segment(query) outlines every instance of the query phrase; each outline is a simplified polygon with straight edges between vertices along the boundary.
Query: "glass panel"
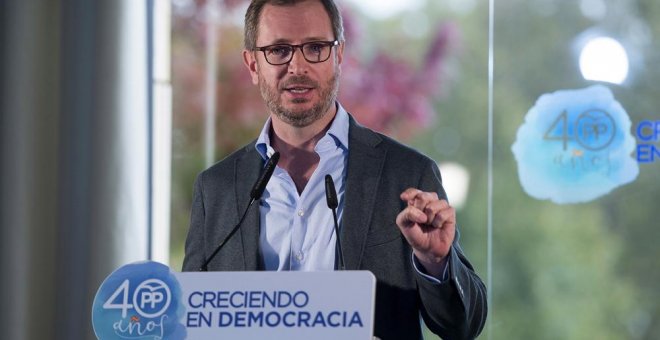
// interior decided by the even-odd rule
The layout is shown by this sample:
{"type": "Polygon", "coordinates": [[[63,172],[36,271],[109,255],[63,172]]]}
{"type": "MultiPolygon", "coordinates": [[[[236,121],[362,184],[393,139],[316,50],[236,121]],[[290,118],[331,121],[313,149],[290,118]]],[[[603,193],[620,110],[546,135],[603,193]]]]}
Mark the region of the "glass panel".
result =
{"type": "Polygon", "coordinates": [[[493,276],[490,328],[493,339],[660,339],[660,300],[657,285],[660,275],[657,264],[659,232],[655,221],[660,188],[657,122],[660,104],[656,82],[660,71],[660,3],[654,0],[626,1],[585,0],[578,1],[533,0],[495,1],[494,127],[493,276]]]}
{"type": "MultiPolygon", "coordinates": [[[[489,324],[481,339],[660,339],[660,300],[657,240],[660,236],[655,220],[656,200],[660,194],[660,120],[656,81],[660,75],[660,3],[653,0],[623,1],[605,0],[517,0],[495,1],[493,104],[494,162],[491,170],[488,163],[488,9],[488,1],[442,1],[342,1],[349,44],[343,70],[340,100],[363,124],[388,134],[423,151],[443,165],[443,177],[451,202],[457,206],[464,248],[484,281],[492,277],[489,324]],[[494,179],[493,196],[489,197],[487,181],[490,169],[494,179]],[[488,249],[488,226],[492,225],[493,249],[488,249]]],[[[206,166],[204,137],[211,138],[211,160],[216,161],[255,137],[266,117],[259,94],[251,84],[240,57],[245,1],[197,1],[173,0],[173,71],[174,105],[172,211],[172,266],[179,269],[188,222],[193,177],[206,166]],[[209,22],[216,27],[217,39],[209,40],[209,22]],[[210,104],[215,121],[204,117],[210,104]],[[215,87],[208,102],[203,93],[215,87]]]]}
{"type": "Polygon", "coordinates": [[[237,1],[177,0],[172,2],[172,72],[173,94],[172,219],[171,252],[171,268],[181,268],[185,238],[188,231],[193,182],[198,173],[255,138],[266,119],[265,109],[257,88],[252,85],[248,72],[243,65],[242,57],[243,35],[243,17],[249,1],[237,1]]]}

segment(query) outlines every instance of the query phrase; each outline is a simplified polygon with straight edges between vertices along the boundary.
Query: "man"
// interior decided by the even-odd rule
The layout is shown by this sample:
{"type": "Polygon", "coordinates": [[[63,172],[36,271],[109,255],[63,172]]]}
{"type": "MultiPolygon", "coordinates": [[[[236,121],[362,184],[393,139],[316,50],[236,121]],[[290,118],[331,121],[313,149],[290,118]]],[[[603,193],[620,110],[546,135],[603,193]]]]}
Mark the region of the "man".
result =
{"type": "Polygon", "coordinates": [[[465,339],[477,337],[483,327],[486,316],[486,289],[459,248],[454,210],[447,202],[437,167],[433,161],[413,150],[357,124],[336,100],[344,46],[342,22],[333,0],[253,0],[246,14],[244,61],[254,84],[258,85],[270,116],[258,139],[200,174],[195,183],[192,211],[183,270],[198,270],[238,221],[249,200],[249,192],[266,160],[276,151],[282,155],[257,209],[252,208],[241,227],[209,263],[208,270],[334,270],[337,266],[332,213],[325,203],[324,178],[328,173],[336,182],[339,202],[340,238],[347,270],[370,270],[377,278],[376,309],[374,336],[384,339],[421,339],[420,313],[431,330],[446,339],[465,339]]]}

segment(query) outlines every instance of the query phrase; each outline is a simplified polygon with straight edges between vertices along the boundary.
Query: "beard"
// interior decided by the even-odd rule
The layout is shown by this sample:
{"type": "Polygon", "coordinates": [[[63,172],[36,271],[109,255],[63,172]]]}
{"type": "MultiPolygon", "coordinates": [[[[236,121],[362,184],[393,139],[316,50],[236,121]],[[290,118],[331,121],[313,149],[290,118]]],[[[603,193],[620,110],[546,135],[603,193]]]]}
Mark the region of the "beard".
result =
{"type": "MultiPolygon", "coordinates": [[[[291,77],[278,88],[269,85],[259,72],[259,88],[262,96],[269,111],[274,114],[282,121],[294,127],[305,127],[322,118],[336,100],[339,84],[339,68],[336,68],[332,76],[324,85],[320,87],[318,82],[314,81],[308,77],[303,75],[295,76],[291,77]],[[313,87],[319,91],[319,101],[308,109],[285,109],[280,94],[286,88],[288,84],[298,84],[313,87]]],[[[303,104],[309,100],[305,99],[295,99],[290,103],[297,104],[303,104]]]]}

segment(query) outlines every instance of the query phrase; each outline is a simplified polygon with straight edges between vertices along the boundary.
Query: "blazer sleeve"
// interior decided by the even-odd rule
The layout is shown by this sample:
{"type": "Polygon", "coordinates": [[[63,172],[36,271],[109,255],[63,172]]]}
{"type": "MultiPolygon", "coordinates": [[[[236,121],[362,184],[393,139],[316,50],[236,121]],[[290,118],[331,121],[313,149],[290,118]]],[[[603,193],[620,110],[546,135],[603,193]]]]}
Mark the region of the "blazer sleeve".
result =
{"type": "Polygon", "coordinates": [[[190,221],[190,225],[185,244],[185,255],[184,257],[182,271],[198,271],[206,259],[204,237],[205,211],[203,195],[203,177],[204,173],[200,173],[196,179],[193,188],[193,192],[190,221]]]}
{"type": "MultiPolygon", "coordinates": [[[[457,227],[457,233],[450,251],[448,261],[449,279],[441,283],[435,283],[415,272],[420,301],[422,308],[422,315],[429,329],[446,340],[455,339],[475,339],[483,329],[487,316],[486,288],[463,253],[459,243],[459,235],[457,227]]],[[[430,169],[422,175],[419,188],[425,191],[436,191],[440,197],[446,197],[442,184],[439,170],[434,162],[430,162],[430,169]]]]}

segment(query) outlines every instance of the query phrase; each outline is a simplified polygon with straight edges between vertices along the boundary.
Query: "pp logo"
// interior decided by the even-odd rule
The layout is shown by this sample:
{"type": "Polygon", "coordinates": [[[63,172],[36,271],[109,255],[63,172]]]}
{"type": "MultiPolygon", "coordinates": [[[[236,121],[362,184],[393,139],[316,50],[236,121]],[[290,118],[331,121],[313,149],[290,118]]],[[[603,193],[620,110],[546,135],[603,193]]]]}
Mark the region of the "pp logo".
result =
{"type": "Polygon", "coordinates": [[[607,87],[597,85],[578,90],[564,90],[541,96],[527,114],[523,125],[518,129],[517,138],[511,149],[517,161],[520,181],[523,188],[529,195],[538,199],[548,199],[561,204],[587,202],[606,194],[617,187],[629,183],[635,179],[639,172],[638,163],[630,156],[636,146],[635,138],[630,132],[631,122],[629,116],[607,87]]]}
{"type": "Polygon", "coordinates": [[[156,279],[147,279],[137,286],[132,296],[130,294],[130,282],[127,278],[114,292],[103,305],[103,309],[116,309],[121,310],[122,317],[126,317],[129,309],[133,309],[141,316],[147,318],[153,318],[161,316],[169,306],[171,301],[171,292],[169,288],[163,281],[156,279]]]}
{"type": "Polygon", "coordinates": [[[99,339],[151,339],[155,340],[166,339],[184,339],[186,333],[185,328],[179,321],[184,311],[178,300],[181,294],[178,282],[167,266],[154,262],[144,262],[123,266],[109,276],[100,287],[95,299],[92,313],[95,333],[99,339]]]}
{"type": "Polygon", "coordinates": [[[593,151],[601,150],[610,145],[614,138],[616,133],[616,125],[612,117],[605,111],[592,109],[580,114],[577,120],[578,140],[579,144],[586,149],[593,151]]]}
{"type": "Polygon", "coordinates": [[[134,299],[136,303],[134,307],[139,314],[145,317],[155,317],[159,316],[168,308],[171,301],[171,293],[169,288],[163,281],[156,279],[148,279],[139,285],[135,292],[134,299]]]}

